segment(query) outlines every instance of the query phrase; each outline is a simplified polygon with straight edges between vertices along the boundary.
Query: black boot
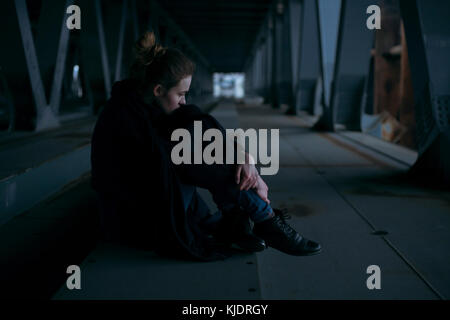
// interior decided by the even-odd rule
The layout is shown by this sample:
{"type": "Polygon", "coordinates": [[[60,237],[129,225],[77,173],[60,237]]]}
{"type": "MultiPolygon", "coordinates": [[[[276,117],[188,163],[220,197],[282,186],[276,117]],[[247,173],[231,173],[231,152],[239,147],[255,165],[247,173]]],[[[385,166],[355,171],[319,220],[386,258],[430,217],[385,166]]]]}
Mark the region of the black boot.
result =
{"type": "Polygon", "coordinates": [[[313,255],[321,252],[321,245],[313,241],[304,238],[286,223],[285,219],[291,217],[285,213],[287,212],[278,209],[274,209],[275,216],[269,219],[255,224],[253,231],[255,235],[265,240],[267,245],[285,253],[292,255],[299,256],[313,255]]]}
{"type": "Polygon", "coordinates": [[[252,233],[251,227],[248,215],[238,207],[237,207],[229,212],[224,213],[222,221],[221,221],[217,230],[214,235],[216,239],[220,242],[247,252],[256,252],[261,251],[267,248],[265,241],[252,233]]]}

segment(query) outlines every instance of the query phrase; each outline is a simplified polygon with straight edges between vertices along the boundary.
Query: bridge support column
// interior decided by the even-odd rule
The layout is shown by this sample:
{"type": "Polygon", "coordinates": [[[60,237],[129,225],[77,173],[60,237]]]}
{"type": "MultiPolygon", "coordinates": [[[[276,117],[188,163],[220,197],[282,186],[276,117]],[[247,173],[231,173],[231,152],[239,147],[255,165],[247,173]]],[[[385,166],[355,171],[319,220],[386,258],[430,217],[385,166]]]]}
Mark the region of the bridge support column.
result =
{"type": "Polygon", "coordinates": [[[361,112],[362,102],[365,80],[367,76],[371,56],[370,52],[373,46],[374,36],[374,30],[370,30],[365,27],[366,23],[367,15],[363,14],[372,3],[372,0],[343,0],[342,4],[335,63],[334,78],[332,85],[330,109],[333,115],[333,123],[344,125],[347,130],[361,130],[361,112]]]}
{"type": "Polygon", "coordinates": [[[419,0],[413,1],[400,0],[400,5],[403,18],[413,85],[415,105],[415,116],[417,123],[417,137],[419,157],[409,173],[428,179],[449,185],[450,179],[450,63],[448,59],[450,55],[450,21],[447,14],[450,10],[450,3],[444,0],[430,1],[419,0]]]}
{"type": "Polygon", "coordinates": [[[334,131],[334,124],[333,113],[331,109],[331,96],[332,84],[334,76],[334,72],[336,55],[336,50],[338,39],[338,34],[341,6],[341,0],[332,1],[318,0],[316,1],[317,9],[319,32],[321,78],[322,82],[322,86],[321,103],[323,112],[319,120],[314,126],[313,129],[320,130],[334,131]]]}

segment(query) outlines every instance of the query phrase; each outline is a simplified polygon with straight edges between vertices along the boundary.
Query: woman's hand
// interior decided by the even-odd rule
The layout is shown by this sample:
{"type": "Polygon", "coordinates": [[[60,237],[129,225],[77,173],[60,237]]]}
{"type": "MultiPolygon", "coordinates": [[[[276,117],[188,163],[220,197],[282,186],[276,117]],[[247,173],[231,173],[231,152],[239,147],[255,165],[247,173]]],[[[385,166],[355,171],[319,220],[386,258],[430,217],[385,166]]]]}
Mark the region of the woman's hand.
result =
{"type": "Polygon", "coordinates": [[[256,192],[261,199],[269,204],[270,204],[270,200],[268,198],[268,187],[265,182],[264,182],[260,176],[258,176],[256,190],[256,192]]]}
{"type": "Polygon", "coordinates": [[[255,166],[252,156],[245,152],[245,164],[238,164],[236,172],[236,183],[239,184],[240,190],[248,190],[251,188],[256,188],[258,184],[258,179],[259,175],[255,166]]]}
{"type": "Polygon", "coordinates": [[[245,152],[245,164],[240,164],[237,166],[236,177],[236,183],[240,185],[240,190],[249,190],[250,188],[255,189],[256,192],[261,199],[269,204],[270,204],[270,200],[268,198],[268,187],[261,177],[260,177],[254,164],[255,163],[253,157],[249,154],[245,152]]]}

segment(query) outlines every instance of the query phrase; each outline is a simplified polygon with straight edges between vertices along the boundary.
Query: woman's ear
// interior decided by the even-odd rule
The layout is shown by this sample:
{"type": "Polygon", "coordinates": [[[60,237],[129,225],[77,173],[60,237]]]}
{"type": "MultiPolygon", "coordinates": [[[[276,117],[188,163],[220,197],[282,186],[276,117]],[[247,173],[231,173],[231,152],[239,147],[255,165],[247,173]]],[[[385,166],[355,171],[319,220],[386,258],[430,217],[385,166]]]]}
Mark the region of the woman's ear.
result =
{"type": "Polygon", "coordinates": [[[153,89],[153,93],[155,97],[157,97],[161,95],[161,85],[157,84],[159,85],[156,85],[153,89]]]}
{"type": "Polygon", "coordinates": [[[162,85],[158,84],[154,87],[153,92],[154,96],[159,97],[159,96],[163,96],[164,92],[164,87],[163,89],[162,85]]]}

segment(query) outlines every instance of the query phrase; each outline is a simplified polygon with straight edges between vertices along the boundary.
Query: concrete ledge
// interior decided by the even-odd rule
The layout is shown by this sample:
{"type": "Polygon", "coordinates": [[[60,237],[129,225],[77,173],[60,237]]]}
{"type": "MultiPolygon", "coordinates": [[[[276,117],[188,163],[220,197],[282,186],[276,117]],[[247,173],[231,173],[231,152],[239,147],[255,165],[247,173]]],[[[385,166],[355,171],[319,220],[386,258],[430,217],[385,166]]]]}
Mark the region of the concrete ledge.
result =
{"type": "Polygon", "coordinates": [[[90,171],[90,140],[95,119],[90,118],[57,130],[53,130],[26,138],[5,142],[0,153],[0,161],[5,164],[0,171],[0,226],[10,219],[37,204],[50,196],[72,181],[76,180],[82,175],[90,171]],[[40,182],[36,188],[36,181],[40,182]]]}
{"type": "Polygon", "coordinates": [[[395,144],[370,135],[361,132],[349,131],[345,131],[341,132],[338,132],[338,134],[348,140],[377,152],[381,153],[381,154],[407,166],[412,166],[418,158],[418,152],[400,145],[395,144]]]}
{"type": "Polygon", "coordinates": [[[101,242],[93,252],[79,265],[81,270],[81,289],[68,290],[65,282],[52,298],[56,300],[66,300],[129,299],[139,300],[144,299],[185,299],[189,300],[204,299],[212,300],[219,299],[260,299],[261,295],[257,271],[256,256],[252,254],[236,254],[224,261],[206,262],[196,262],[163,258],[150,251],[134,249],[121,245],[101,242]]]}
{"type": "Polygon", "coordinates": [[[67,277],[66,271],[68,266],[74,264],[79,264],[94,246],[97,238],[99,225],[97,203],[95,192],[90,188],[90,174],[84,176],[61,192],[11,220],[0,227],[0,269],[1,296],[8,298],[19,298],[48,299],[67,277]]]}

